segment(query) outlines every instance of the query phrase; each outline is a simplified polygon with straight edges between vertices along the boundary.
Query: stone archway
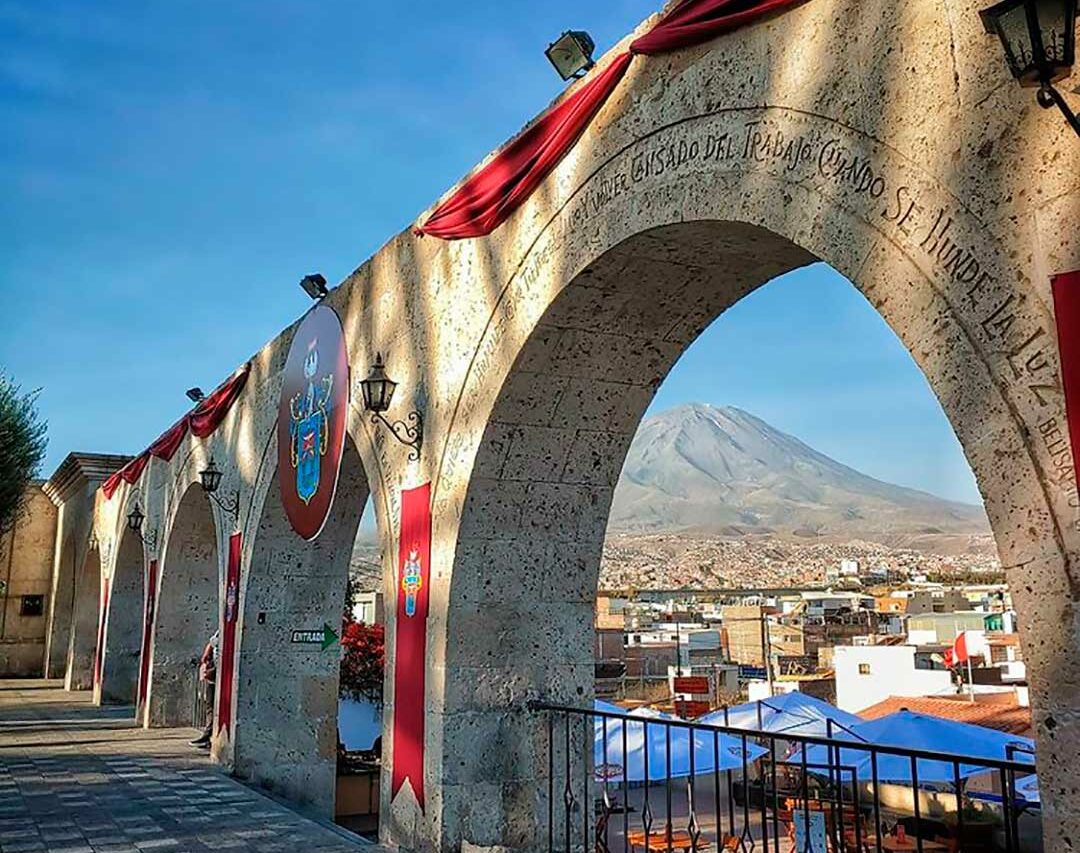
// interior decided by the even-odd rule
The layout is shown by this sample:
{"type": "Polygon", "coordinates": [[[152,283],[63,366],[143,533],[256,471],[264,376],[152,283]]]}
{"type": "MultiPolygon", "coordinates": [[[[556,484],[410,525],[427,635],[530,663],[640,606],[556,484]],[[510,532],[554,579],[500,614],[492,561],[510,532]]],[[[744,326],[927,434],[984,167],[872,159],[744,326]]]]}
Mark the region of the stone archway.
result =
{"type": "MultiPolygon", "coordinates": [[[[49,608],[49,625],[45,656],[45,674],[47,678],[65,678],[67,669],[76,581],[78,576],[77,557],[74,534],[68,533],[61,541],[54,566],[49,608]]],[[[64,530],[59,524],[57,529],[64,530]]]]}
{"type": "Polygon", "coordinates": [[[293,631],[321,631],[326,624],[337,634],[341,629],[350,559],[362,513],[370,492],[361,458],[350,435],[346,440],[334,502],[323,530],[313,542],[304,541],[291,529],[278,493],[276,475],[269,478],[268,489],[255,531],[241,601],[233,763],[235,774],[306,805],[328,818],[333,814],[336,779],[340,649],[336,642],[325,649],[316,644],[293,642],[293,631]]]}
{"type": "MultiPolygon", "coordinates": [[[[546,835],[545,814],[535,809],[548,761],[535,736],[540,722],[525,709],[530,698],[580,705],[591,700],[594,674],[592,623],[602,546],[614,487],[635,429],[659,385],[679,356],[709,323],[749,292],[778,275],[820,259],[830,260],[859,287],[907,346],[934,389],[975,471],[1019,607],[1060,607],[1056,592],[1070,584],[1050,505],[1055,498],[1004,388],[964,316],[894,246],[870,238],[839,209],[826,210],[813,225],[793,222],[786,210],[746,218],[775,220],[775,231],[754,222],[691,217],[708,204],[706,187],[697,194],[680,194],[675,212],[661,190],[641,207],[675,222],[634,231],[622,218],[600,223],[610,244],[599,250],[564,239],[569,256],[540,256],[536,270],[525,266],[533,291],[517,292],[512,281],[500,309],[518,317],[543,304],[520,338],[508,331],[495,345],[514,353],[490,406],[460,509],[445,619],[445,682],[441,685],[438,745],[443,784],[437,818],[444,850],[463,840],[528,848],[537,833],[546,835]],[[843,222],[850,240],[831,245],[830,229],[843,222]]],[[[1032,682],[1047,702],[1075,706],[1076,697],[1053,682],[1057,675],[1077,669],[1064,650],[1074,645],[1068,629],[1027,626],[1025,648],[1036,650],[1032,682]],[[1048,641],[1060,644],[1053,660],[1038,660],[1048,641]]],[[[1057,756],[1042,754],[1040,773],[1052,779],[1057,756]]],[[[395,803],[391,841],[407,812],[395,803]]]]}
{"type": "Polygon", "coordinates": [[[143,544],[136,535],[125,529],[121,539],[110,583],[102,655],[100,697],[102,704],[136,705],[137,699],[144,610],[145,562],[143,544]]]}
{"type": "Polygon", "coordinates": [[[162,551],[154,625],[151,644],[151,661],[144,723],[148,726],[189,726],[193,724],[192,712],[197,681],[197,663],[207,642],[218,628],[220,574],[217,534],[209,499],[199,485],[188,486],[178,507],[162,551]]]}
{"type": "Polygon", "coordinates": [[[75,578],[73,614],[71,623],[66,681],[67,690],[87,690],[93,688],[94,667],[97,648],[101,605],[102,566],[100,553],[97,547],[90,547],[87,551],[80,569],[75,578]]]}

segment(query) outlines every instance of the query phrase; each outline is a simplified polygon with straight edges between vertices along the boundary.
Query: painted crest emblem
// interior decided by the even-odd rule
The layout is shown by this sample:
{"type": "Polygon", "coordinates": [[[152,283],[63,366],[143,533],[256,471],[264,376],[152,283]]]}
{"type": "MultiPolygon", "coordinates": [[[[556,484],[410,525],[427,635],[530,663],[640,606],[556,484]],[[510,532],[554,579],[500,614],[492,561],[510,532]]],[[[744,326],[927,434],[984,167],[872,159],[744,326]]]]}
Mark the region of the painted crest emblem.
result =
{"type": "Polygon", "coordinates": [[[308,351],[302,368],[307,387],[290,399],[290,461],[295,472],[297,496],[307,505],[319,490],[322,457],[327,453],[328,444],[329,410],[334,380],[333,372],[319,377],[319,355],[317,338],[308,344],[308,351]]]}
{"type": "Polygon", "coordinates": [[[334,500],[346,434],[346,422],[349,409],[349,370],[347,349],[340,321],[335,310],[321,303],[309,311],[296,328],[283,371],[283,382],[278,405],[277,437],[278,441],[278,482],[282,503],[291,527],[302,538],[309,541],[317,537],[322,529],[334,500]]]}
{"type": "Polygon", "coordinates": [[[410,617],[414,616],[416,611],[417,597],[423,583],[421,567],[418,553],[415,549],[410,551],[402,571],[401,588],[405,596],[404,611],[406,616],[410,617]]]}
{"type": "Polygon", "coordinates": [[[226,594],[225,622],[235,622],[237,613],[237,587],[235,581],[229,584],[226,594]]]}

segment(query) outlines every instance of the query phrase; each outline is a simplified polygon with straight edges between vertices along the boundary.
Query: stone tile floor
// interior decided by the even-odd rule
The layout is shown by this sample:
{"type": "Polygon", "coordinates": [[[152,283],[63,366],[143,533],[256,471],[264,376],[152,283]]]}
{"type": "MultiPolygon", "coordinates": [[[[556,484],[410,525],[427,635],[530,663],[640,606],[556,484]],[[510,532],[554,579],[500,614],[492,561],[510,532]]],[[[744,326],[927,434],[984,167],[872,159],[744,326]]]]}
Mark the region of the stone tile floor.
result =
{"type": "Polygon", "coordinates": [[[201,752],[186,745],[195,733],[189,729],[144,729],[135,727],[130,708],[93,707],[88,693],[67,693],[58,681],[0,680],[0,853],[202,853],[206,851],[302,851],[306,853],[342,853],[379,849],[327,823],[312,820],[228,777],[201,752]]]}

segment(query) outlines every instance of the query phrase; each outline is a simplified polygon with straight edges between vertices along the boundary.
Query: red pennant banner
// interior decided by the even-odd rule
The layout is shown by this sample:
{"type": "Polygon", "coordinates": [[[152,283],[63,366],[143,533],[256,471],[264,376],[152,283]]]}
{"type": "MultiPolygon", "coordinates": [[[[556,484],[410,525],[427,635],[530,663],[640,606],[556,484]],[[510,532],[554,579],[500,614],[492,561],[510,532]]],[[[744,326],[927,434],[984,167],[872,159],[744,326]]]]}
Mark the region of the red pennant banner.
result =
{"type": "Polygon", "coordinates": [[[395,797],[407,778],[410,782],[420,808],[424,810],[424,764],[426,637],[429,594],[431,536],[430,483],[402,492],[401,529],[397,582],[396,630],[394,680],[393,758],[391,800],[395,797]]]}
{"type": "Polygon", "coordinates": [[[227,733],[231,725],[231,718],[234,676],[236,627],[238,615],[238,600],[242,547],[242,534],[238,532],[230,535],[228,561],[226,572],[224,620],[221,638],[218,680],[219,697],[218,702],[218,731],[227,733]]]}
{"type": "Polygon", "coordinates": [[[103,578],[101,596],[97,642],[95,653],[93,676],[94,686],[100,686],[102,677],[103,647],[109,599],[110,583],[109,578],[103,578]]]}
{"type": "Polygon", "coordinates": [[[416,229],[417,233],[449,240],[483,236],[491,233],[523,203],[571,149],[625,75],[634,55],[657,55],[697,45],[787,9],[805,0],[683,0],[650,31],[632,42],[629,51],[618,55],[557,104],[550,108],[472,174],[416,229]]]}
{"type": "Polygon", "coordinates": [[[1080,270],[1059,274],[1052,278],[1052,284],[1061,368],[1066,407],[1066,416],[1072,449],[1074,466],[1074,478],[1080,477],[1080,270]]]}
{"type": "Polygon", "coordinates": [[[189,430],[197,437],[204,438],[212,434],[224,419],[245,386],[250,370],[250,363],[246,363],[190,412],[186,414],[160,436],[144,451],[111,476],[102,484],[101,489],[107,499],[111,499],[123,481],[131,485],[138,480],[152,456],[169,462],[175,454],[189,430]]]}
{"type": "Polygon", "coordinates": [[[146,593],[140,663],[140,672],[138,692],[138,709],[144,708],[148,690],[148,686],[150,672],[151,646],[156,600],[157,571],[158,565],[156,560],[151,560],[148,565],[146,580],[146,593]]]}

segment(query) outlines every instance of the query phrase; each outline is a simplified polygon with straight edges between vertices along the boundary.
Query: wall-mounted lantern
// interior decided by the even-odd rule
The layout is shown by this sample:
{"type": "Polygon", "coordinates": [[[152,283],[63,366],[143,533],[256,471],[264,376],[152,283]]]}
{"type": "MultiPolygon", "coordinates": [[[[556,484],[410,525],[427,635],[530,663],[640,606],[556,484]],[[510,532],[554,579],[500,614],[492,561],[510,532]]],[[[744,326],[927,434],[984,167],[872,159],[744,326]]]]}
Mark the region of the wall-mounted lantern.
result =
{"type": "Polygon", "coordinates": [[[145,535],[142,532],[142,526],[145,519],[145,515],[141,511],[137,502],[134,507],[127,517],[127,525],[129,530],[135,533],[146,547],[151,550],[156,549],[157,538],[157,534],[156,530],[152,531],[145,535]]]}
{"type": "Polygon", "coordinates": [[[397,440],[412,449],[408,458],[413,461],[419,460],[423,441],[423,420],[419,411],[411,411],[406,416],[411,426],[400,420],[391,423],[383,415],[389,408],[397,384],[388,377],[380,354],[377,354],[375,362],[368,377],[360,382],[365,410],[373,414],[373,423],[378,421],[388,428],[397,440]]]}
{"type": "Polygon", "coordinates": [[[1069,76],[1075,57],[1075,36],[1077,0],[1003,0],[980,13],[986,31],[1000,38],[1012,76],[1024,87],[1038,87],[1037,101],[1043,109],[1057,105],[1072,128],[1080,136],[1080,122],[1053,84],[1069,76]]]}
{"type": "Polygon", "coordinates": [[[201,471],[199,475],[202,488],[209,498],[215,502],[223,512],[234,519],[234,523],[238,522],[240,501],[238,489],[234,494],[231,500],[223,500],[216,494],[221,483],[222,473],[216,466],[212,456],[207,467],[201,471]]]}

